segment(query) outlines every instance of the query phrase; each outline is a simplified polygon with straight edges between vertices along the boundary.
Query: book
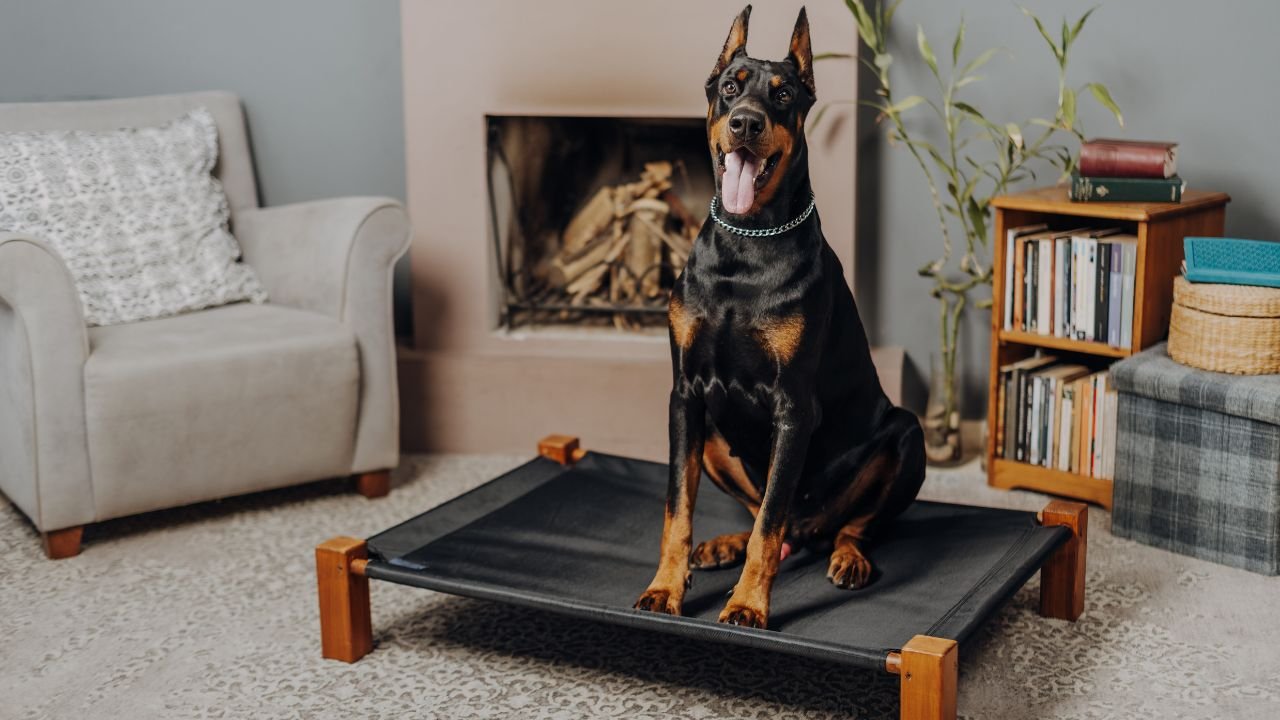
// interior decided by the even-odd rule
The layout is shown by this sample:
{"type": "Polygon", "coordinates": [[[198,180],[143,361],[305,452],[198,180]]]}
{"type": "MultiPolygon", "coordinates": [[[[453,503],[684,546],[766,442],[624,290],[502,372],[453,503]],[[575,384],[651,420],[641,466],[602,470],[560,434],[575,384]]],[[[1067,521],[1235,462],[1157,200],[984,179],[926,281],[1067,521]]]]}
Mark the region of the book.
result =
{"type": "Polygon", "coordinates": [[[1028,263],[1026,274],[1027,293],[1026,298],[1027,306],[1025,310],[1026,330],[1030,332],[1038,331],[1037,323],[1039,315],[1038,302],[1039,297],[1038,288],[1039,266],[1039,240],[1037,236],[1033,241],[1028,243],[1028,263]]]}
{"type": "Polygon", "coordinates": [[[1055,241],[1055,262],[1056,266],[1054,295],[1055,301],[1054,310],[1055,314],[1054,333],[1055,337],[1067,337],[1070,322],[1071,306],[1069,295],[1071,271],[1070,236],[1059,236],[1055,241]]]}
{"type": "Polygon", "coordinates": [[[1113,239],[1109,241],[1110,259],[1108,266],[1108,315],[1106,340],[1109,345],[1119,347],[1120,343],[1120,312],[1122,307],[1120,279],[1121,275],[1121,260],[1122,246],[1113,239]]]}
{"type": "Polygon", "coordinates": [[[1042,334],[1053,334],[1053,279],[1055,274],[1054,255],[1055,240],[1051,237],[1040,239],[1037,251],[1038,272],[1037,279],[1038,286],[1037,299],[1037,330],[1042,334]]]}
{"type": "Polygon", "coordinates": [[[1025,310],[1026,296],[1026,255],[1028,244],[1025,238],[1018,238],[1015,244],[1014,269],[1015,277],[1014,281],[1015,289],[1013,319],[1013,327],[1022,331],[1026,330],[1025,310]]]}
{"type": "Polygon", "coordinates": [[[1085,176],[1072,172],[1068,192],[1069,200],[1076,202],[1095,202],[1102,201],[1125,202],[1180,202],[1186,183],[1177,175],[1164,179],[1140,178],[1106,178],[1085,176]]]}
{"type": "Polygon", "coordinates": [[[1093,340],[1103,343],[1107,342],[1109,321],[1109,301],[1110,279],[1109,270],[1111,254],[1109,242],[1098,242],[1097,247],[1097,255],[1095,285],[1094,322],[1093,340]]]}
{"type": "Polygon", "coordinates": [[[1047,229],[1047,224],[1040,224],[1010,228],[1006,232],[1004,291],[1004,310],[1003,327],[1008,331],[1015,327],[1013,318],[1014,298],[1014,279],[1021,276],[1015,272],[1015,260],[1017,239],[1022,236],[1047,229]]]}
{"type": "Polygon", "coordinates": [[[1133,343],[1133,326],[1136,262],[1137,248],[1136,237],[1128,236],[1120,240],[1122,244],[1122,298],[1120,347],[1131,347],[1133,343]]]}
{"type": "Polygon", "coordinates": [[[1068,471],[1074,473],[1079,473],[1079,453],[1083,411],[1084,380],[1079,378],[1072,382],[1072,396],[1073,414],[1071,432],[1071,446],[1069,450],[1068,471]]]}
{"type": "Polygon", "coordinates": [[[1038,355],[1000,366],[1000,373],[1006,376],[1008,380],[1006,395],[1005,421],[1006,425],[1004,456],[1021,461],[1025,460],[1026,414],[1025,410],[1027,405],[1025,375],[1029,372],[1056,362],[1056,357],[1045,355],[1038,355]]]}
{"type": "Polygon", "coordinates": [[[1109,139],[1095,139],[1082,144],[1078,165],[1080,175],[1096,177],[1158,178],[1162,179],[1177,175],[1177,144],[1169,142],[1109,139]]]}

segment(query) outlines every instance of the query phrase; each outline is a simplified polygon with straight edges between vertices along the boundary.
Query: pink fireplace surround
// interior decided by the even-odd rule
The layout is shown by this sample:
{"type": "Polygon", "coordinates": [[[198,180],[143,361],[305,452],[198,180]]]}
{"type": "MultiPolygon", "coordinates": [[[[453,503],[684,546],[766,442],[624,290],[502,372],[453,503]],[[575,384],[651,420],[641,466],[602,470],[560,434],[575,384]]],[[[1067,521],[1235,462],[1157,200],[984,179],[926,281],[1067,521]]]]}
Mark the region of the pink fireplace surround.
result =
{"type": "MultiPolygon", "coordinates": [[[[414,1],[402,2],[402,28],[408,206],[415,232],[411,253],[414,323],[412,344],[400,352],[403,445],[406,451],[530,453],[541,435],[557,432],[579,435],[585,447],[657,459],[666,456],[666,406],[671,381],[666,337],[566,329],[503,331],[498,327],[498,286],[486,194],[485,115],[706,117],[703,84],[742,1],[612,0],[474,0],[414,1]]],[[[811,170],[825,232],[852,281],[854,257],[855,112],[846,104],[829,110],[816,136],[811,136],[811,170]]],[[[783,58],[800,2],[760,2],[752,14],[749,53],[766,58],[783,58]]],[[[809,6],[815,52],[856,52],[856,36],[850,16],[840,4],[823,2],[809,6]]],[[[855,98],[856,73],[850,62],[825,62],[817,65],[817,86],[822,100],[855,98]]],[[[898,353],[877,353],[882,376],[891,395],[898,395],[898,353]]]]}

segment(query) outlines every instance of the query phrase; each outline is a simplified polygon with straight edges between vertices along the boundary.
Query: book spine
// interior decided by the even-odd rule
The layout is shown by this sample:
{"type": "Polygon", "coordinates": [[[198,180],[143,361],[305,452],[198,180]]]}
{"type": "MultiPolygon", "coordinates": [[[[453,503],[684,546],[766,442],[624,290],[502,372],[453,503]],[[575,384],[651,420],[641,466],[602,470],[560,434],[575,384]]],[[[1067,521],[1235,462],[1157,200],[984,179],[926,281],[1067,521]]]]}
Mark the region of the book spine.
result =
{"type": "Polygon", "coordinates": [[[1016,456],[1015,446],[1016,442],[1016,420],[1017,398],[1013,372],[1007,372],[1003,378],[1005,405],[1003,416],[1003,449],[1002,456],[1013,460],[1016,456]]]}
{"type": "Polygon", "coordinates": [[[1074,413],[1073,402],[1073,390],[1072,383],[1065,383],[1062,392],[1062,409],[1060,419],[1060,432],[1058,454],[1056,461],[1057,469],[1065,471],[1069,469],[1069,453],[1071,442],[1072,421],[1074,413]]]}
{"type": "Polygon", "coordinates": [[[1025,330],[1025,302],[1026,296],[1024,279],[1026,274],[1026,253],[1029,243],[1020,239],[1015,242],[1015,254],[1014,307],[1013,326],[1019,330],[1025,330]]]}
{"type": "Polygon", "coordinates": [[[1090,238],[1085,241],[1085,249],[1086,259],[1084,269],[1082,303],[1084,310],[1083,336],[1081,339],[1092,341],[1094,337],[1094,308],[1096,300],[1097,239],[1090,238]]]}
{"type": "Polygon", "coordinates": [[[1136,244],[1128,243],[1124,245],[1123,262],[1122,294],[1123,298],[1122,317],[1122,328],[1121,347],[1132,347],[1133,341],[1132,331],[1133,327],[1135,280],[1136,252],[1136,244]]]}
{"type": "Polygon", "coordinates": [[[1016,231],[1006,231],[1006,240],[1004,258],[1004,283],[1003,328],[1010,331],[1013,327],[1013,283],[1015,262],[1014,262],[1016,231]]]}
{"type": "Polygon", "coordinates": [[[1108,344],[1117,347],[1121,347],[1121,310],[1123,305],[1122,292],[1122,255],[1126,244],[1117,242],[1111,244],[1111,249],[1108,279],[1109,283],[1109,291],[1108,331],[1107,336],[1108,344]]]}
{"type": "Polygon", "coordinates": [[[1109,277],[1108,268],[1110,261],[1110,243],[1097,242],[1095,289],[1094,322],[1093,339],[1099,342],[1106,342],[1108,335],[1108,315],[1109,277]]]}
{"type": "Polygon", "coordinates": [[[1054,267],[1053,243],[1052,239],[1040,240],[1038,260],[1040,264],[1038,278],[1038,327],[1040,334],[1051,335],[1053,319],[1052,314],[1053,305],[1052,290],[1052,282],[1054,267]]]}
{"type": "Polygon", "coordinates": [[[1057,291],[1059,302],[1057,308],[1060,318],[1057,328],[1059,337],[1068,337],[1070,333],[1071,305],[1071,241],[1067,238],[1058,239],[1061,261],[1057,291]]]}
{"type": "Polygon", "coordinates": [[[1162,145],[1143,146],[1139,145],[1114,145],[1102,143],[1083,143],[1081,148],[1078,166],[1080,175],[1096,177],[1119,177],[1164,179],[1169,165],[1170,149],[1162,145]]]}
{"type": "Polygon", "coordinates": [[[1083,413],[1083,381],[1078,379],[1072,383],[1072,394],[1073,414],[1071,426],[1071,442],[1067,470],[1073,473],[1079,472],[1079,447],[1081,424],[1081,420],[1083,413]]]}
{"type": "Polygon", "coordinates": [[[1014,415],[1014,458],[1020,462],[1024,461],[1025,455],[1025,444],[1024,440],[1025,434],[1025,379],[1024,370],[1016,369],[1013,373],[1012,380],[1015,391],[1015,406],[1012,411],[1014,415]]]}
{"type": "Polygon", "coordinates": [[[1027,271],[1027,298],[1026,321],[1027,325],[1025,329],[1029,332],[1034,332],[1038,330],[1038,284],[1039,262],[1039,242],[1033,241],[1028,243],[1028,251],[1029,261],[1027,271]]]}
{"type": "Polygon", "coordinates": [[[1042,395],[1042,388],[1039,376],[1031,376],[1031,397],[1029,411],[1029,421],[1030,431],[1028,463],[1033,464],[1039,464],[1040,459],[1041,419],[1040,415],[1042,395]]]}
{"type": "Polygon", "coordinates": [[[1047,382],[1047,418],[1045,423],[1046,431],[1046,450],[1043,465],[1047,467],[1053,467],[1056,461],[1056,456],[1058,449],[1057,441],[1059,433],[1057,419],[1060,411],[1059,394],[1059,387],[1061,383],[1056,379],[1050,378],[1047,382]]]}
{"type": "Polygon", "coordinates": [[[1068,336],[1074,339],[1079,339],[1080,288],[1079,277],[1082,264],[1081,243],[1077,237],[1072,237],[1072,277],[1071,302],[1072,306],[1071,315],[1071,327],[1068,336]]]}
{"type": "Polygon", "coordinates": [[[1178,176],[1166,179],[1114,178],[1103,178],[1073,175],[1069,188],[1069,199],[1076,202],[1181,202],[1184,183],[1178,176]]]}

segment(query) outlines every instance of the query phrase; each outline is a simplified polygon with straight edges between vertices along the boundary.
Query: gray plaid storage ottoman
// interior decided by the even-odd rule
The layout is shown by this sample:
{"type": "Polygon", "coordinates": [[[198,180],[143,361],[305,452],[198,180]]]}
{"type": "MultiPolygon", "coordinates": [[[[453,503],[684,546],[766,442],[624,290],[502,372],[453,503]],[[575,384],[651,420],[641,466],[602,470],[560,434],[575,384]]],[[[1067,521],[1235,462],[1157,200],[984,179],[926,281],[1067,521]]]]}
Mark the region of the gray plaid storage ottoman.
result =
{"type": "Polygon", "coordinates": [[[1112,534],[1195,557],[1270,575],[1280,574],[1280,375],[1240,376],[1197,370],[1172,361],[1163,343],[1113,365],[1112,376],[1119,395],[1112,534]]]}

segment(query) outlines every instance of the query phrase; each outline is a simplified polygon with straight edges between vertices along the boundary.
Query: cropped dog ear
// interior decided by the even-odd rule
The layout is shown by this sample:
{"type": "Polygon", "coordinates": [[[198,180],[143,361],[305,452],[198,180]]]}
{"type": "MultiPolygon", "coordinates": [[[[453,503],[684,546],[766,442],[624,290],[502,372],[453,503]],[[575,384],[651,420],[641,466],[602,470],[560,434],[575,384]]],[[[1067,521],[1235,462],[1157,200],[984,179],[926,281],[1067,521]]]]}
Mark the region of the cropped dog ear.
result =
{"type": "Polygon", "coordinates": [[[802,7],[798,16],[790,43],[788,55],[788,59],[795,65],[801,82],[807,87],[811,94],[816,95],[813,67],[813,58],[806,9],[802,7]]]}
{"type": "Polygon", "coordinates": [[[744,53],[747,41],[749,17],[752,9],[751,5],[747,5],[734,21],[715,66],[708,80],[708,85],[713,84],[733,59],[740,53],[744,53]]]}

